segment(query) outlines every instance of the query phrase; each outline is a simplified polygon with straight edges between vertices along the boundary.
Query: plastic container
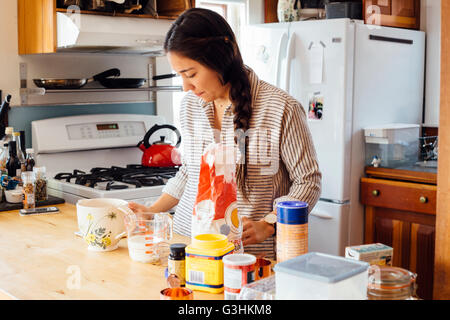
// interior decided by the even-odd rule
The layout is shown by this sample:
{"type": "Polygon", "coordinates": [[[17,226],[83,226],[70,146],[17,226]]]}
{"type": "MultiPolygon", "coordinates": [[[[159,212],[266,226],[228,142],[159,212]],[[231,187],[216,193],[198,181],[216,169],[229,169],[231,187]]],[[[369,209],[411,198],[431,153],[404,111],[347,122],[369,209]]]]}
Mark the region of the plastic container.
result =
{"type": "Polygon", "coordinates": [[[276,300],[366,300],[367,296],[368,271],[369,265],[367,262],[357,261],[327,254],[313,252],[276,264],[274,268],[276,280],[276,300]]]}
{"type": "Polygon", "coordinates": [[[194,290],[203,291],[211,293],[222,293],[224,289],[223,263],[222,258],[226,255],[232,253],[234,249],[234,245],[228,241],[227,236],[219,234],[201,234],[192,238],[191,244],[186,247],[186,287],[194,290]]]}
{"type": "Polygon", "coordinates": [[[18,189],[10,190],[6,190],[4,191],[6,200],[9,203],[22,203],[23,199],[22,190],[22,188],[16,188],[18,189]]]}
{"type": "Polygon", "coordinates": [[[276,257],[278,263],[306,253],[308,252],[308,205],[306,202],[296,201],[286,201],[277,203],[277,235],[276,239],[277,243],[277,253],[276,257]]]}
{"type": "Polygon", "coordinates": [[[250,254],[230,254],[223,257],[224,271],[224,289],[225,293],[224,296],[225,300],[236,300],[239,294],[242,287],[247,284],[255,281],[255,265],[257,260],[255,256],[250,254]]]}
{"type": "Polygon", "coordinates": [[[244,286],[239,293],[238,300],[276,300],[276,288],[275,275],[272,275],[263,279],[253,282],[244,286]]]}
{"type": "Polygon", "coordinates": [[[368,166],[372,166],[374,157],[378,157],[381,161],[378,166],[393,168],[404,166],[414,165],[419,159],[420,147],[419,148],[420,125],[416,124],[403,124],[398,123],[394,124],[389,124],[364,128],[365,140],[365,164],[368,166]]]}
{"type": "Polygon", "coordinates": [[[369,274],[367,292],[367,296],[369,300],[417,300],[416,291],[417,287],[416,282],[417,275],[407,270],[396,267],[371,265],[368,274],[369,274]]]}

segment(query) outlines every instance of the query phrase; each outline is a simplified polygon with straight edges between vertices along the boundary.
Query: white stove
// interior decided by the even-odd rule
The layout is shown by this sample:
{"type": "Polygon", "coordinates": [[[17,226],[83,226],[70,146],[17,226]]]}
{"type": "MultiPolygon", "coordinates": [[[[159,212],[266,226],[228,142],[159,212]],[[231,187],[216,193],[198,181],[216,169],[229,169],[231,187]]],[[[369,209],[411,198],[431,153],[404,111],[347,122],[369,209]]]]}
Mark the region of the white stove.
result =
{"type": "MultiPolygon", "coordinates": [[[[166,182],[177,173],[178,167],[160,168],[151,168],[140,165],[142,155],[142,151],[137,148],[138,143],[152,126],[156,124],[165,124],[165,119],[159,116],[120,114],[100,114],[46,119],[32,122],[32,140],[35,153],[37,166],[45,166],[47,170],[48,184],[48,194],[65,199],[66,202],[75,204],[79,199],[94,198],[117,198],[149,205],[159,197],[166,182]]],[[[170,138],[173,133],[169,130],[163,128],[158,136],[163,135],[170,138]]]]}

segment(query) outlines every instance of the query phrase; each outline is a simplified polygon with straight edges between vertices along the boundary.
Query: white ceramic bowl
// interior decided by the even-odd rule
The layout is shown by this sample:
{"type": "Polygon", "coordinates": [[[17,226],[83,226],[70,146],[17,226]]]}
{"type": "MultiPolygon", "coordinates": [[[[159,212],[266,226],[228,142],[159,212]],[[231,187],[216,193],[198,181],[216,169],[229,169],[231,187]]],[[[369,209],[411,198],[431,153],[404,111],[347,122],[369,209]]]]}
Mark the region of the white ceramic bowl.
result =
{"type": "Polygon", "coordinates": [[[5,190],[5,194],[6,200],[8,203],[22,203],[23,198],[22,195],[22,189],[15,189],[13,190],[5,190]]]}

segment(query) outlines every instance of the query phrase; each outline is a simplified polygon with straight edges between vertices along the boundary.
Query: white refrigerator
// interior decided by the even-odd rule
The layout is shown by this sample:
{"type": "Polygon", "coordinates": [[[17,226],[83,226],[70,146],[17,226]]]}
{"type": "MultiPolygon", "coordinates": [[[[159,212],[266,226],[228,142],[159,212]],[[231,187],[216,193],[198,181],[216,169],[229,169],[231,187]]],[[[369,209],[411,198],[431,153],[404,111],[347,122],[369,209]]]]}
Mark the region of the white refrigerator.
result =
{"type": "Polygon", "coordinates": [[[320,200],[309,215],[309,250],[343,256],[346,246],[363,244],[364,238],[364,208],[360,203],[359,182],[364,173],[364,127],[395,122],[421,124],[423,111],[424,82],[425,38],[424,32],[412,30],[364,25],[363,21],[355,21],[348,19],[321,20],[244,26],[241,36],[240,47],[244,62],[255,71],[259,78],[279,87],[301,102],[307,114],[309,126],[317,153],[319,165],[322,175],[322,190],[320,200]]]}

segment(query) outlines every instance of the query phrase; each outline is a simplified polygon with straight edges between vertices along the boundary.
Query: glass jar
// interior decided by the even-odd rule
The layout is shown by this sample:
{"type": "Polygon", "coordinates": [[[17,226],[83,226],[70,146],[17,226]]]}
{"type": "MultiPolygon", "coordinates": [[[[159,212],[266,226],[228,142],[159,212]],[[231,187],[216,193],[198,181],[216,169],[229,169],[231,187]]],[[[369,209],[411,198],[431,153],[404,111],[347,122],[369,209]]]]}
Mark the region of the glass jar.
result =
{"type": "Polygon", "coordinates": [[[369,269],[368,287],[367,294],[368,300],[417,300],[416,291],[417,287],[416,282],[417,274],[411,272],[407,270],[398,267],[371,265],[369,269]]]}
{"type": "Polygon", "coordinates": [[[23,190],[22,188],[23,196],[23,208],[26,209],[30,209],[35,208],[35,174],[32,172],[22,172],[21,176],[23,184],[23,190]]]}
{"type": "Polygon", "coordinates": [[[43,201],[48,200],[47,185],[46,171],[46,167],[35,167],[33,168],[33,172],[35,175],[36,179],[35,183],[36,193],[36,201],[43,201]]]}

